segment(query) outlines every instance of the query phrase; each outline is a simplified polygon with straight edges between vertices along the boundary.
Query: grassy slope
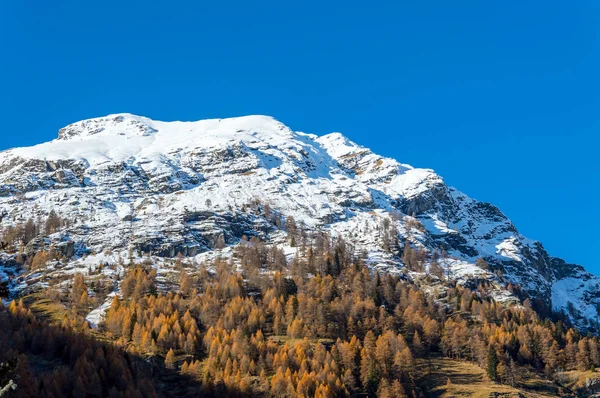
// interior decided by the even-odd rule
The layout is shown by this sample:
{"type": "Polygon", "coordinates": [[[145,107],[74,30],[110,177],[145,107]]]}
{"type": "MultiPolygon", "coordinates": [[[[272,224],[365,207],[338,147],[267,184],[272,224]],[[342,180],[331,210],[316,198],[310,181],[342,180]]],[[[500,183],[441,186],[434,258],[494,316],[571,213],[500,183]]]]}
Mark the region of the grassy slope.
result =
{"type": "Polygon", "coordinates": [[[426,361],[420,361],[419,366],[421,377],[418,383],[426,389],[430,397],[439,397],[443,398],[456,397],[462,397],[487,398],[495,395],[501,397],[552,397],[561,396],[562,392],[556,385],[549,380],[545,380],[534,374],[524,369],[520,369],[520,380],[518,380],[518,387],[513,388],[509,386],[494,384],[488,380],[483,369],[469,362],[452,360],[452,359],[437,357],[432,359],[431,374],[428,374],[428,367],[426,361]],[[452,384],[447,384],[449,378],[452,384]]]}

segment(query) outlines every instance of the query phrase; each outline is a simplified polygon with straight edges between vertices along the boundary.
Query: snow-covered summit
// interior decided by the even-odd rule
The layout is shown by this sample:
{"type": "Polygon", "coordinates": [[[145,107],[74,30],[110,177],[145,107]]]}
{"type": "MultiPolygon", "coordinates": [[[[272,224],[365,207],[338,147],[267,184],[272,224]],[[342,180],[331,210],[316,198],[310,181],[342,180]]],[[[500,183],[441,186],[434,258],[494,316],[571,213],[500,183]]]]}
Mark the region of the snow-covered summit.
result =
{"type": "Polygon", "coordinates": [[[273,138],[279,135],[288,135],[292,133],[286,126],[269,116],[257,115],[220,119],[212,119],[189,122],[169,122],[155,121],[148,118],[127,113],[114,114],[103,117],[88,119],[71,124],[59,130],[58,140],[81,139],[98,136],[102,137],[119,136],[133,137],[171,134],[177,137],[182,135],[189,136],[212,136],[222,134],[229,135],[233,132],[249,131],[263,133],[265,138],[269,136],[273,138]]]}
{"type": "Polygon", "coordinates": [[[194,122],[163,122],[129,114],[117,114],[104,117],[89,119],[74,123],[59,130],[58,139],[32,147],[11,149],[5,153],[5,158],[38,159],[49,161],[69,159],[83,162],[88,168],[114,162],[134,162],[154,165],[157,169],[163,168],[165,155],[181,155],[190,149],[197,150],[204,148],[230,148],[238,145],[248,145],[256,147],[293,147],[299,133],[295,133],[272,117],[256,115],[232,118],[203,120],[194,122]]]}
{"type": "Polygon", "coordinates": [[[117,114],[78,122],[61,129],[56,140],[31,147],[13,149],[0,153],[0,221],[4,226],[34,218],[44,218],[52,209],[74,222],[59,239],[73,241],[77,253],[99,253],[107,249],[118,251],[130,249],[170,258],[178,253],[193,256],[212,249],[218,236],[231,245],[245,235],[258,235],[272,244],[278,227],[252,210],[258,202],[266,204],[282,219],[291,216],[307,229],[325,229],[352,242],[358,254],[366,252],[369,265],[387,272],[399,272],[404,268],[397,249],[390,250],[381,227],[386,219],[391,220],[401,248],[406,241],[431,253],[444,249],[449,255],[443,266],[461,283],[473,285],[486,281],[496,287],[498,300],[508,298],[507,283],[519,284],[539,306],[567,311],[574,321],[581,325],[596,317],[600,298],[600,280],[579,267],[549,256],[540,244],[521,236],[511,221],[495,206],[477,201],[450,187],[433,170],[417,168],[383,157],[337,133],[320,136],[294,131],[269,116],[249,116],[188,122],[163,122],[129,114],[117,114]],[[493,270],[485,270],[475,264],[478,258],[486,258],[493,270]],[[502,271],[502,278],[491,271],[502,271]]]}

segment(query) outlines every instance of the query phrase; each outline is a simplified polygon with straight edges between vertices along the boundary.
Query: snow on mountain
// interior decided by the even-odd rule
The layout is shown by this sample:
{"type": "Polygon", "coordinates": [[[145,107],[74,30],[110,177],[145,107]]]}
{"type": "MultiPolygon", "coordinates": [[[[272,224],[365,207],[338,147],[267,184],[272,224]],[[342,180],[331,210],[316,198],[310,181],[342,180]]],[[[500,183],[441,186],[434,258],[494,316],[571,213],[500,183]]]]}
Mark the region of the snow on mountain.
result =
{"type": "Polygon", "coordinates": [[[43,217],[53,210],[73,222],[68,231],[47,238],[45,243],[72,248],[75,255],[71,263],[78,267],[93,267],[93,254],[84,261],[80,255],[108,251],[125,253],[128,249],[167,258],[181,254],[193,257],[212,252],[216,241],[221,235],[228,244],[234,244],[244,235],[257,235],[276,244],[277,228],[248,208],[259,200],[284,217],[292,216],[307,228],[324,228],[353,242],[357,251],[367,253],[367,262],[373,267],[388,272],[402,272],[404,267],[397,253],[383,249],[382,221],[390,217],[401,240],[431,251],[444,248],[449,255],[441,265],[461,283],[475,286],[483,281],[490,282],[499,301],[515,300],[506,287],[507,283],[517,284],[525,290],[538,307],[566,312],[575,323],[583,327],[597,317],[600,300],[600,280],[580,267],[549,256],[541,244],[521,236],[514,225],[493,205],[477,201],[449,186],[432,170],[415,168],[378,155],[337,133],[320,136],[293,131],[269,116],[251,116],[190,122],[161,122],[129,114],[119,114],[77,122],[61,129],[56,140],[31,147],[13,149],[0,153],[0,219],[3,226],[43,217]],[[481,257],[486,259],[493,270],[484,270],[474,264],[481,257]],[[502,278],[492,271],[502,271],[502,278]]]}

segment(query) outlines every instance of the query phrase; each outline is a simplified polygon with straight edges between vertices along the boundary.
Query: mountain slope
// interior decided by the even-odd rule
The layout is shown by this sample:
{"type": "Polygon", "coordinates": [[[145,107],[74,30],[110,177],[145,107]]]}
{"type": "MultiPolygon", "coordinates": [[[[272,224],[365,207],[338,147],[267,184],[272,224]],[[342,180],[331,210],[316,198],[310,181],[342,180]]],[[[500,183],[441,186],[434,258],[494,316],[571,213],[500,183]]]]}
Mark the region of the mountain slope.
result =
{"type": "MultiPolygon", "coordinates": [[[[53,246],[68,253],[70,267],[93,267],[133,253],[149,253],[161,257],[188,256],[202,258],[220,246],[219,241],[234,245],[244,235],[255,235],[275,244],[285,245],[278,230],[285,227],[280,220],[290,216],[305,229],[322,228],[353,242],[355,251],[366,254],[367,264],[387,272],[407,272],[400,255],[405,241],[428,253],[424,268],[429,268],[433,252],[444,249],[448,255],[439,260],[447,275],[463,284],[474,287],[487,280],[497,301],[517,301],[506,284],[520,285],[540,311],[562,311],[582,329],[597,318],[600,301],[600,279],[579,267],[550,256],[539,242],[524,238],[496,206],[474,200],[450,186],[432,170],[415,168],[376,154],[337,133],[320,136],[295,132],[267,115],[188,122],[161,122],[125,113],[77,122],[60,130],[57,140],[27,148],[17,148],[0,153],[0,216],[3,227],[46,217],[53,210],[71,222],[67,229],[27,245],[31,254],[41,247],[53,246]],[[257,203],[268,204],[268,212],[254,212],[257,203]],[[483,269],[477,259],[484,258],[492,269],[483,269]]],[[[35,282],[35,276],[27,275],[21,287],[35,282]]],[[[12,256],[4,253],[5,270],[12,261],[12,256]]],[[[286,246],[286,252],[292,258],[296,249],[286,246]]],[[[419,279],[419,272],[410,272],[409,277],[419,279]]]]}

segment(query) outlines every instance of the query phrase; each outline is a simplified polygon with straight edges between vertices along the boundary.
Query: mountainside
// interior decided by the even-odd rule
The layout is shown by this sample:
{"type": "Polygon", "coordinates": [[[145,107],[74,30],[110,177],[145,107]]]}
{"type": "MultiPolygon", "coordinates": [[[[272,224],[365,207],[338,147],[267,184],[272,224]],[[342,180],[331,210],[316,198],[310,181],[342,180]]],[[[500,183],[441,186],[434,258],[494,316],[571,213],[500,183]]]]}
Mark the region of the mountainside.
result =
{"type": "MultiPolygon", "coordinates": [[[[60,130],[57,140],[31,147],[13,149],[0,153],[0,219],[3,227],[45,218],[53,211],[70,223],[65,229],[33,240],[21,251],[29,256],[50,246],[64,254],[64,263],[14,277],[16,254],[2,253],[3,270],[0,276],[13,278],[13,290],[28,289],[44,282],[39,273],[71,273],[95,268],[102,264],[117,264],[120,258],[150,254],[159,258],[194,257],[199,261],[208,256],[227,255],[227,245],[234,245],[244,236],[255,236],[284,248],[289,259],[296,255],[296,248],[283,238],[282,228],[324,229],[351,242],[356,252],[363,254],[367,264],[384,272],[403,273],[417,281],[436,261],[446,276],[474,289],[486,281],[496,301],[516,302],[528,295],[535,308],[548,314],[550,310],[564,313],[577,327],[588,328],[597,319],[600,302],[600,279],[580,267],[548,255],[541,243],[525,238],[496,206],[474,200],[447,184],[433,170],[416,168],[376,154],[337,133],[320,136],[295,132],[267,115],[188,122],[160,122],[126,113],[77,122],[60,130]],[[419,267],[407,269],[406,250],[420,249],[419,267]]],[[[107,309],[105,305],[89,317],[92,323],[107,309]]]]}

